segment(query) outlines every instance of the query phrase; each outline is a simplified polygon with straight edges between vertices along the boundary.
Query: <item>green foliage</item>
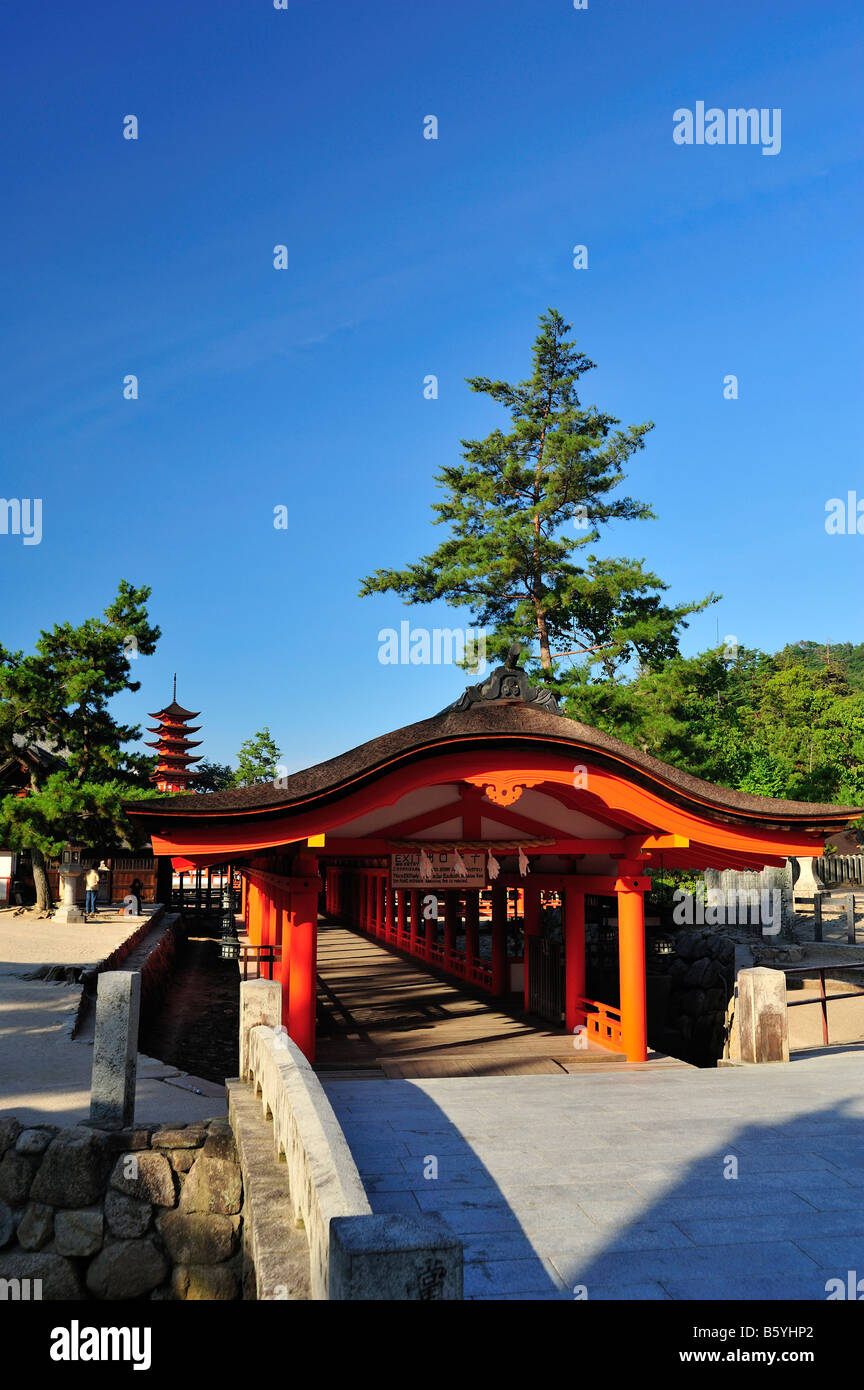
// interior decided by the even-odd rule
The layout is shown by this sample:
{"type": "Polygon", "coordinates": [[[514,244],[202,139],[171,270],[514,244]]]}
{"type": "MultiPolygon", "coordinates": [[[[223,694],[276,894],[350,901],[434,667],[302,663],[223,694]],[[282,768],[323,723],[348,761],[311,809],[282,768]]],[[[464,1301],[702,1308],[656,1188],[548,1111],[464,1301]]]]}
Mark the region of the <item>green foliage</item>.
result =
{"type": "Polygon", "coordinates": [[[434,505],[437,523],[448,523],[451,535],[435,551],[404,570],[379,570],[362,581],[361,595],[394,590],[410,604],[442,601],[471,608],[472,622],[488,629],[487,648],[502,655],[514,638],[539,651],[539,671],[546,682],[562,690],[582,680],[581,668],[555,679],[553,663],[557,655],[577,653],[587,670],[598,661],[606,678],[613,678],[634,659],[647,668],[661,665],[678,651],[678,634],[688,615],[713,601],[713,595],[699,602],[670,606],[662,601],[666,586],[636,559],[602,558],[591,549],[610,520],[652,518],[649,505],[616,492],[625,477],[624,464],[643,447],[650,422],[618,430],[619,420],[593,406],[582,406],[578,392],[579,379],[596,365],[565,337],[570,328],[552,308],[540,317],[530,378],[515,384],[478,377],[467,380],[471,390],[486,395],[510,412],[511,430],[493,430],[484,440],[462,440],[464,464],[444,466],[436,480],[446,497],[434,505]]]}
{"type": "Polygon", "coordinates": [[[218,791],[234,786],[235,773],[229,764],[224,764],[203,760],[198,766],[198,775],[191,784],[191,790],[201,793],[218,791]]]}
{"type": "Polygon", "coordinates": [[[90,618],[76,628],[66,622],[40,634],[34,653],[27,655],[0,647],[0,758],[19,757],[28,767],[30,785],[27,797],[7,796],[0,801],[0,834],[15,848],[27,847],[46,855],[57,855],[69,841],[108,849],[131,839],[132,829],[122,810],[122,802],[155,794],[146,780],[153,759],[123,750],[124,744],[140,738],[140,727],[118,724],[109,709],[109,700],[124,691],[138,691],[141,682],[131,680],[132,661],[153,652],[161,632],[148,621],[146,605],[151,590],[121,581],[116,597],[100,618],[90,618]],[[35,744],[47,745],[63,759],[63,766],[52,770],[30,751],[35,744]]]}
{"type": "Polygon", "coordinates": [[[819,643],[808,640],[790,644],[777,654],[777,659],[790,664],[799,664],[810,670],[834,670],[845,676],[851,690],[864,690],[864,644],[853,644],[849,642],[834,644],[829,642],[819,643]]]}
{"type": "Polygon", "coordinates": [[[705,779],[759,795],[806,801],[864,804],[864,692],[853,689],[838,668],[812,668],[787,656],[788,649],[774,655],[740,649],[734,661],[725,660],[719,648],[688,659],[676,657],[659,670],[645,671],[629,684],[586,681],[570,695],[567,712],[615,735],[657,757],[705,779]]]}
{"type": "Polygon", "coordinates": [[[270,733],[269,728],[266,726],[242,744],[238,754],[238,766],[233,775],[233,785],[240,787],[273,780],[277,777],[280,751],[270,733]]]}

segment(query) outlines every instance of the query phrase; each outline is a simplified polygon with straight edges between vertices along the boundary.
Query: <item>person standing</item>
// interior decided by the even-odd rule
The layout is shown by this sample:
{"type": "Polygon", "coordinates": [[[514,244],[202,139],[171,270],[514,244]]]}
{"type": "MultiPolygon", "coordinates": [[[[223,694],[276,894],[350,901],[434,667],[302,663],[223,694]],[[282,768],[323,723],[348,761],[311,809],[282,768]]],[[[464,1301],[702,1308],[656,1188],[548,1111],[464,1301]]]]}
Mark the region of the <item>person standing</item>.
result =
{"type": "Polygon", "coordinates": [[[100,880],[98,869],[93,865],[87,872],[85,883],[86,890],[85,903],[85,916],[96,915],[98,911],[96,904],[97,898],[97,892],[100,880]]]}
{"type": "Polygon", "coordinates": [[[134,915],[141,917],[141,901],[143,890],[143,883],[137,876],[132,882],[129,889],[129,895],[134,901],[134,915]]]}

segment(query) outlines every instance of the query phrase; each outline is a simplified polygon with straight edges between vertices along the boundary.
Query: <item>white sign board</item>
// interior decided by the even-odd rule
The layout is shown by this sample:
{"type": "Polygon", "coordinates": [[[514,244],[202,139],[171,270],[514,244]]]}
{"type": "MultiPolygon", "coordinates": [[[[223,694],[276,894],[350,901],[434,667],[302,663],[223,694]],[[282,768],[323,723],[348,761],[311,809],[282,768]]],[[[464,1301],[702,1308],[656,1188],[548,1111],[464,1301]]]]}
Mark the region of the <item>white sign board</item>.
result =
{"type": "Polygon", "coordinates": [[[467,877],[456,873],[456,857],[455,852],[425,851],[432,866],[431,877],[422,878],[420,870],[420,851],[400,851],[391,855],[391,885],[396,888],[439,888],[448,889],[469,888],[483,888],[486,883],[486,855],[482,852],[462,852],[461,857],[467,872],[467,877]]]}

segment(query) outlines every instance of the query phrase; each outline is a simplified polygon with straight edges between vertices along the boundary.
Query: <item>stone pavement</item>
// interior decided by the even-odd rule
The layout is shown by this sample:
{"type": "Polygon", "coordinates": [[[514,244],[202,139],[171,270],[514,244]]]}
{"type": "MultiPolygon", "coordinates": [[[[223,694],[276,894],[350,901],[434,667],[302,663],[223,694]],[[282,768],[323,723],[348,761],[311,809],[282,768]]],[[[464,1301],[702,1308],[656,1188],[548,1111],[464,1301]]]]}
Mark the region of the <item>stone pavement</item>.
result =
{"type": "Polygon", "coordinates": [[[582,1285],[588,1299],[825,1300],[827,1280],[864,1269],[864,1049],[837,1049],[799,1058],[788,1065],[633,1073],[324,1082],[346,1134],[376,1212],[439,1211],[466,1242],[465,1297],[480,1299],[573,1299],[582,1285]]]}
{"type": "MultiPolygon", "coordinates": [[[[86,924],[61,924],[17,918],[8,913],[0,914],[0,1115],[13,1115],[25,1123],[73,1124],[88,1116],[92,1061],[92,1042],[70,1039],[81,993],[80,985],[21,978],[43,964],[86,965],[103,959],[140,925],[140,920],[105,912],[86,924]]],[[[184,1074],[175,1067],[140,1055],[136,1095],[136,1119],[142,1122],[187,1123],[228,1113],[224,1087],[184,1074]]]]}

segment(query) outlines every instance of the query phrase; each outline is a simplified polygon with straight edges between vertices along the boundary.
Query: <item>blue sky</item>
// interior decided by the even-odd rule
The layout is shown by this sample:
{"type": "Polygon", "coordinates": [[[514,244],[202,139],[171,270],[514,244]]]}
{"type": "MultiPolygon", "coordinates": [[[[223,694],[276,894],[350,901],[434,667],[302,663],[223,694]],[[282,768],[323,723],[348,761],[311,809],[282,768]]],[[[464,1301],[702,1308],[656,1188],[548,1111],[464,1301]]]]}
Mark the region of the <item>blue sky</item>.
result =
{"type": "Polygon", "coordinates": [[[292,1],[280,12],[267,0],[70,6],[5,7],[0,273],[5,322],[0,358],[4,496],[43,499],[42,544],[0,534],[1,641],[29,649],[38,628],[102,610],[122,577],[152,586],[151,613],[164,632],[157,655],[137,662],[142,691],[119,701],[118,714],[133,722],[168,701],[175,669],[180,700],[201,711],[205,756],[228,761],[246,736],[267,723],[294,769],[441,709],[466,683],[458,669],[380,665],[378,630],[393,625],[459,625],[466,613],[404,607],[396,596],[355,597],[367,571],[413,561],[443,538],[430,524],[434,472],[507,417],[464,385],[466,375],[524,377],[538,314],[557,306],[598,368],[583,381],[583,397],[630,423],[653,419],[656,427],[632,468],[626,490],[651,502],[659,518],[610,530],[604,553],[642,556],[680,600],[719,590],[724,601],[693,621],[682,647],[694,652],[727,635],[770,650],[797,638],[861,641],[862,537],[825,535],[825,501],[864,487],[861,465],[860,91],[863,21],[849,3],[739,0],[713,7],[686,0],[593,0],[580,12],[568,0],[292,1]],[[782,150],[774,157],[753,146],[676,146],[673,111],[705,105],[782,109],[782,150]],[[589,269],[572,269],[573,245],[588,245],[589,269]],[[122,399],[126,374],[139,376],[139,400],[122,399]],[[139,140],[122,139],[125,115],[139,117],[139,140]],[[723,378],[738,375],[739,399],[723,400],[723,378]],[[439,376],[439,399],[423,399],[426,374],[439,376]],[[425,115],[438,116],[439,140],[423,139],[425,115]],[[288,246],[288,270],[273,269],[274,245],[288,246]],[[288,506],[288,529],[273,529],[275,506],[288,506]]]}

